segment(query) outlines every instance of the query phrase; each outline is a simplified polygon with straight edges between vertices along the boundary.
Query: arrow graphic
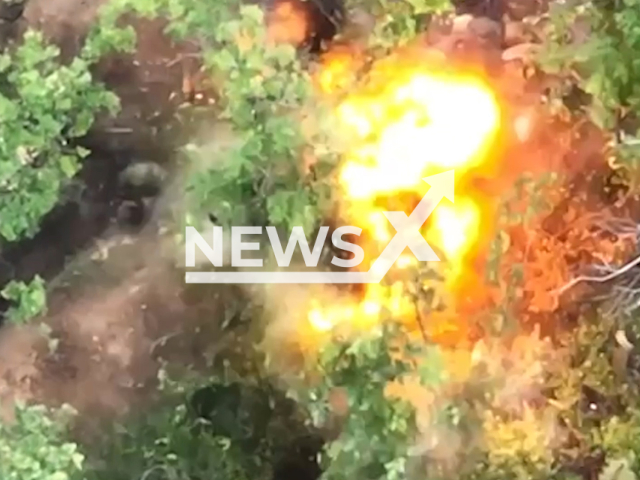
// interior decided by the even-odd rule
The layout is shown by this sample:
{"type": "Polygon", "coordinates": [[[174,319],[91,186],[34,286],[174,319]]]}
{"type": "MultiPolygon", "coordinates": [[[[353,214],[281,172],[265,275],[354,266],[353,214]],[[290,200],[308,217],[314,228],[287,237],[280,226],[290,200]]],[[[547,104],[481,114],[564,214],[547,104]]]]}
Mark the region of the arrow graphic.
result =
{"type": "Polygon", "coordinates": [[[454,169],[422,179],[431,187],[408,217],[403,211],[383,212],[397,232],[367,272],[210,272],[187,272],[185,278],[186,283],[266,284],[338,284],[379,283],[388,272],[403,252],[408,247],[420,262],[441,261],[419,231],[443,197],[454,203],[454,169]]]}
{"type": "Polygon", "coordinates": [[[381,281],[400,256],[407,246],[419,261],[441,261],[419,231],[443,197],[454,203],[454,169],[439,174],[423,178],[431,187],[427,193],[408,217],[403,211],[384,212],[386,217],[396,230],[396,234],[366,274],[372,279],[369,283],[377,283],[381,281]]]}

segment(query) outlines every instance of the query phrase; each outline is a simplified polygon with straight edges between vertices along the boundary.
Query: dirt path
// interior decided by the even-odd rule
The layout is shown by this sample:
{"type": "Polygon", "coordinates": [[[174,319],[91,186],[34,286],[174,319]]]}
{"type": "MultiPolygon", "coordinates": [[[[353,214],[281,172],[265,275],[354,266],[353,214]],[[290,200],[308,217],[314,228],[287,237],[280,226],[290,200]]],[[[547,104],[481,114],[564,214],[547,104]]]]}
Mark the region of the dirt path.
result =
{"type": "MultiPolygon", "coordinates": [[[[78,204],[64,207],[53,216],[37,238],[2,254],[12,256],[10,263],[17,277],[26,279],[38,274],[46,276],[52,288],[49,313],[41,320],[49,326],[56,348],[41,335],[37,322],[27,327],[3,326],[0,331],[0,413],[9,415],[15,400],[44,402],[53,405],[70,403],[88,418],[108,414],[124,413],[139,400],[148,398],[149,389],[154,386],[161,357],[183,364],[201,364],[220,337],[215,319],[217,300],[212,297],[196,304],[183,301],[183,278],[177,278],[154,222],[137,234],[129,235],[119,230],[112,220],[117,208],[117,174],[132,161],[144,159],[161,163],[172,157],[158,129],[172,112],[169,97],[182,87],[182,71],[180,64],[168,69],[167,63],[177,56],[179,49],[162,34],[163,23],[156,21],[137,21],[138,45],[135,55],[110,56],[99,67],[95,75],[120,96],[124,110],[115,118],[101,119],[87,141],[97,153],[86,162],[82,177],[88,187],[88,196],[78,204]]],[[[44,31],[47,37],[60,46],[66,58],[76,52],[104,0],[30,0],[25,13],[26,24],[44,31]]]]}
{"type": "Polygon", "coordinates": [[[70,47],[76,43],[83,33],[87,31],[94,19],[99,9],[107,0],[29,0],[25,9],[24,16],[30,26],[43,31],[51,38],[55,39],[57,43],[66,47],[70,47]]]}
{"type": "Polygon", "coordinates": [[[154,392],[161,357],[175,365],[203,365],[213,356],[223,340],[217,319],[219,300],[212,296],[196,303],[185,300],[183,281],[166,257],[160,237],[148,232],[137,237],[116,233],[98,242],[97,246],[78,256],[54,282],[49,313],[28,327],[15,327],[8,325],[0,329],[0,403],[4,415],[10,414],[14,400],[35,401],[53,405],[69,403],[88,418],[101,418],[105,415],[122,414],[154,392]],[[50,342],[39,330],[39,322],[44,322],[51,329],[50,342]]]}
{"type": "MultiPolygon", "coordinates": [[[[180,63],[171,61],[178,56],[182,47],[176,45],[163,33],[164,23],[158,20],[153,21],[138,19],[133,24],[138,36],[136,51],[133,55],[113,55],[101,62],[96,72],[96,77],[119,95],[122,101],[123,110],[115,121],[106,121],[99,124],[97,128],[108,129],[114,127],[121,128],[129,128],[146,132],[150,121],[156,120],[154,126],[158,124],[157,118],[168,105],[172,92],[180,92],[182,84],[182,71],[180,63]]],[[[62,49],[63,58],[69,58],[79,51],[83,40],[94,22],[100,8],[108,0],[29,0],[24,15],[27,26],[43,31],[47,37],[62,49]]],[[[140,137],[130,143],[140,143],[140,137]]]]}

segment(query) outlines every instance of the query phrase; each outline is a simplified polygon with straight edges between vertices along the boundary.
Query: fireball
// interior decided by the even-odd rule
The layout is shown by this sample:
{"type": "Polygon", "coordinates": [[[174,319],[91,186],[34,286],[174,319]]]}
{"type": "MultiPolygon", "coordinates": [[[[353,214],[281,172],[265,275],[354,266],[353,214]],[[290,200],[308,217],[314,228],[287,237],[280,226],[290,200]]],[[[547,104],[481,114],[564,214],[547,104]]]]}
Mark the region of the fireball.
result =
{"type": "Polygon", "coordinates": [[[478,80],[418,72],[406,72],[407,80],[395,81],[373,98],[355,98],[342,105],[338,112],[340,121],[357,136],[361,143],[351,154],[343,169],[341,179],[350,198],[370,198],[381,194],[422,188],[421,178],[431,171],[454,168],[471,168],[481,160],[481,153],[492,136],[499,121],[499,112],[495,100],[488,90],[478,80]]]}
{"type": "MultiPolygon", "coordinates": [[[[493,91],[480,76],[452,71],[441,64],[433,64],[398,57],[386,60],[373,67],[365,80],[353,88],[354,68],[360,63],[343,51],[327,56],[318,77],[318,84],[324,93],[334,95],[347,85],[351,85],[335,110],[336,120],[348,135],[350,143],[339,173],[340,186],[342,191],[341,212],[344,218],[363,228],[362,245],[370,259],[375,259],[396,233],[384,215],[385,211],[404,210],[408,215],[429,189],[422,178],[455,168],[456,180],[488,160],[500,126],[501,110],[493,91]]],[[[421,230],[447,263],[449,283],[464,274],[467,257],[477,239],[484,213],[469,192],[456,191],[456,204],[443,199],[421,230]]],[[[400,320],[416,321],[414,304],[401,281],[391,286],[367,285],[364,293],[346,305],[314,305],[308,316],[310,324],[318,331],[329,331],[344,323],[365,326],[380,321],[384,315],[400,320]]],[[[395,269],[402,270],[416,266],[417,261],[408,249],[395,265],[395,269]]]]}

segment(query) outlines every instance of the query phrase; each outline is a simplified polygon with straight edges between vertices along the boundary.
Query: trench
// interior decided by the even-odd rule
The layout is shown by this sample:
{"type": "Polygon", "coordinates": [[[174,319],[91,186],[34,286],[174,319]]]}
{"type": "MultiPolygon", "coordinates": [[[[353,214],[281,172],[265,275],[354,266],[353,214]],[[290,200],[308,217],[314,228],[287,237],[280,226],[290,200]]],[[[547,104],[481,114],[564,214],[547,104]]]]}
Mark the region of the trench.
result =
{"type": "MultiPolygon", "coordinates": [[[[110,55],[95,67],[94,78],[119,96],[122,110],[114,117],[98,116],[91,130],[85,137],[75,140],[74,144],[88,149],[91,153],[83,162],[79,173],[62,192],[59,203],[41,220],[41,228],[34,237],[2,245],[0,249],[0,288],[10,280],[29,281],[37,274],[47,281],[62,273],[70,260],[88,248],[121,218],[124,203],[141,200],[142,192],[123,188],[120,176],[126,168],[136,162],[145,161],[168,167],[172,161],[172,151],[176,148],[177,136],[170,132],[176,105],[167,99],[181,84],[176,68],[163,71],[156,64],[152,56],[146,64],[140,65],[139,56],[150,57],[149,51],[130,55],[110,55]]],[[[143,227],[147,218],[137,214],[137,218],[121,219],[120,223],[130,223],[129,227],[143,227]]],[[[62,62],[73,54],[66,38],[57,40],[62,50],[62,62]]],[[[8,309],[8,302],[0,297],[0,314],[8,309]]],[[[159,50],[167,52],[166,46],[161,45],[159,50]]],[[[67,36],[74,36],[73,31],[66,31],[67,36]]],[[[20,25],[19,31],[27,26],[20,25]]]]}
{"type": "MultiPolygon", "coordinates": [[[[88,135],[78,141],[78,145],[88,148],[92,152],[83,162],[81,170],[63,194],[63,201],[46,215],[37,234],[31,238],[3,245],[0,251],[0,289],[11,280],[28,282],[37,274],[48,283],[64,274],[75,259],[94,247],[96,242],[112,231],[125,231],[135,239],[143,239],[145,227],[152,221],[147,213],[131,212],[123,218],[123,208],[149,194],[124,187],[120,180],[121,174],[134,163],[147,162],[160,165],[173,177],[176,151],[182,140],[173,122],[176,104],[168,100],[172,92],[181,90],[181,73],[179,69],[163,73],[161,65],[150,75],[134,64],[135,59],[128,56],[115,56],[106,60],[95,75],[121,98],[122,110],[115,119],[99,119],[88,135]]],[[[199,325],[211,321],[221,308],[225,310],[221,328],[231,330],[238,336],[244,336],[248,321],[243,308],[235,306],[243,300],[242,293],[233,287],[217,289],[215,295],[209,287],[174,284],[173,297],[149,294],[145,301],[146,335],[160,337],[167,334],[167,326],[182,322],[199,325]],[[175,308],[166,308],[174,300],[175,308]]],[[[196,363],[219,326],[211,326],[211,333],[196,329],[165,341],[150,358],[143,359],[144,372],[140,374],[147,383],[139,395],[129,398],[133,407],[131,419],[144,415],[154,402],[156,357],[196,363]]],[[[323,439],[316,431],[290,439],[274,461],[273,480],[316,480],[321,473],[316,459],[322,448],[323,439]]],[[[37,397],[44,396],[47,403],[55,404],[67,398],[62,390],[83,375],[74,363],[82,360],[86,346],[73,344],[73,340],[62,337],[58,355],[55,360],[43,359],[41,367],[51,378],[50,384],[60,383],[60,387],[45,386],[37,397]]],[[[209,410],[200,414],[205,416],[221,410],[226,400],[209,388],[203,388],[194,394],[206,400],[209,410]]],[[[65,304],[77,302],[55,287],[49,293],[54,318],[60,311],[64,316],[65,304]]],[[[276,412],[262,411],[252,421],[254,428],[265,420],[259,416],[273,417],[276,412]]],[[[9,302],[0,297],[0,327],[4,322],[3,314],[9,307],[9,302]]],[[[110,422],[111,416],[97,411],[95,423],[110,422]]],[[[229,353],[230,362],[243,362],[244,352],[229,353]]],[[[79,424],[78,437],[86,440],[87,430],[79,424]]],[[[81,415],[94,416],[90,405],[81,415]]],[[[82,274],[86,284],[95,281],[88,275],[82,274]]],[[[161,189],[152,195],[155,200],[165,192],[161,189]]],[[[247,453],[251,456],[252,444],[247,444],[247,453]]],[[[86,320],[98,322],[88,314],[86,320]]],[[[185,403],[193,403],[191,399],[184,398],[185,403]]],[[[296,429],[305,430],[299,424],[296,429]]]]}

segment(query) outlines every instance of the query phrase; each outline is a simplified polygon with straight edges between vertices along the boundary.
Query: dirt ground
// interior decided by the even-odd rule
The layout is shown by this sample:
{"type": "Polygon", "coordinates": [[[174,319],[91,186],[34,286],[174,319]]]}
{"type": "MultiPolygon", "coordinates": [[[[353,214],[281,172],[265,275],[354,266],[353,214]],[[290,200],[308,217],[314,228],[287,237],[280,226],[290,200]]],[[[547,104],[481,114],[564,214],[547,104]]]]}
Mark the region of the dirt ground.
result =
{"type": "MultiPolygon", "coordinates": [[[[19,271],[25,277],[44,271],[48,272],[51,298],[48,314],[28,327],[3,326],[0,330],[0,413],[10,416],[15,401],[35,401],[53,405],[69,403],[88,418],[126,412],[137,402],[146,399],[156,379],[160,356],[186,364],[201,362],[208,347],[216,348],[215,300],[206,299],[198,305],[186,304],[181,297],[184,285],[171,269],[171,260],[164,256],[157,226],[153,221],[140,233],[132,235],[119,230],[110,217],[115,213],[110,193],[99,194],[106,188],[103,181],[92,186],[103,220],[89,224],[74,210],[68,211],[69,222],[45,229],[37,239],[17,251],[19,271]],[[51,330],[49,341],[41,334],[40,323],[48,325],[51,330]],[[72,246],[56,240],[61,231],[63,237],[76,239],[72,246]]],[[[121,157],[146,156],[147,160],[160,161],[154,151],[160,148],[149,127],[160,111],[169,104],[168,97],[182,86],[182,67],[168,68],[167,63],[177,56],[179,49],[162,34],[162,22],[141,21],[135,24],[139,38],[137,53],[132,56],[114,56],[105,60],[96,75],[121,97],[123,110],[116,119],[101,119],[91,140],[99,147],[99,158],[87,160],[88,176],[113,177],[134,158],[115,158],[116,153],[121,157]],[[107,165],[109,171],[99,170],[107,165]]],[[[25,13],[27,25],[43,30],[47,36],[62,48],[64,57],[76,52],[104,0],[30,0],[25,13]]]]}
{"type": "Polygon", "coordinates": [[[69,41],[74,42],[81,37],[83,33],[87,31],[94,19],[100,6],[104,4],[106,0],[28,0],[24,16],[30,26],[43,31],[51,38],[55,39],[58,44],[69,46],[69,41]]]}
{"type": "MultiPolygon", "coordinates": [[[[119,95],[122,101],[123,110],[115,121],[109,119],[98,124],[105,129],[114,128],[131,128],[144,131],[145,122],[149,123],[161,114],[160,110],[169,103],[169,98],[174,92],[179,93],[182,85],[182,63],[174,61],[183,47],[177,46],[163,33],[163,21],[138,19],[134,24],[138,37],[136,52],[132,55],[113,55],[103,61],[98,67],[96,77],[119,95]]],[[[44,32],[48,39],[60,46],[64,58],[68,58],[79,50],[99,11],[105,0],[29,0],[24,15],[26,26],[39,29],[44,32]]]]}
{"type": "Polygon", "coordinates": [[[0,397],[1,413],[9,417],[15,401],[38,401],[52,406],[69,403],[87,418],[102,418],[106,415],[124,414],[134,405],[149,398],[155,387],[161,359],[180,365],[205,365],[205,359],[213,356],[223,340],[217,314],[220,301],[213,294],[195,302],[185,299],[183,279],[175,273],[169,258],[163,256],[160,237],[152,235],[149,230],[135,237],[116,232],[107,233],[96,245],[72,260],[66,270],[51,282],[49,313],[28,327],[15,327],[7,325],[0,329],[0,397]],[[48,337],[44,336],[41,329],[42,322],[52,329],[48,337]]]}

